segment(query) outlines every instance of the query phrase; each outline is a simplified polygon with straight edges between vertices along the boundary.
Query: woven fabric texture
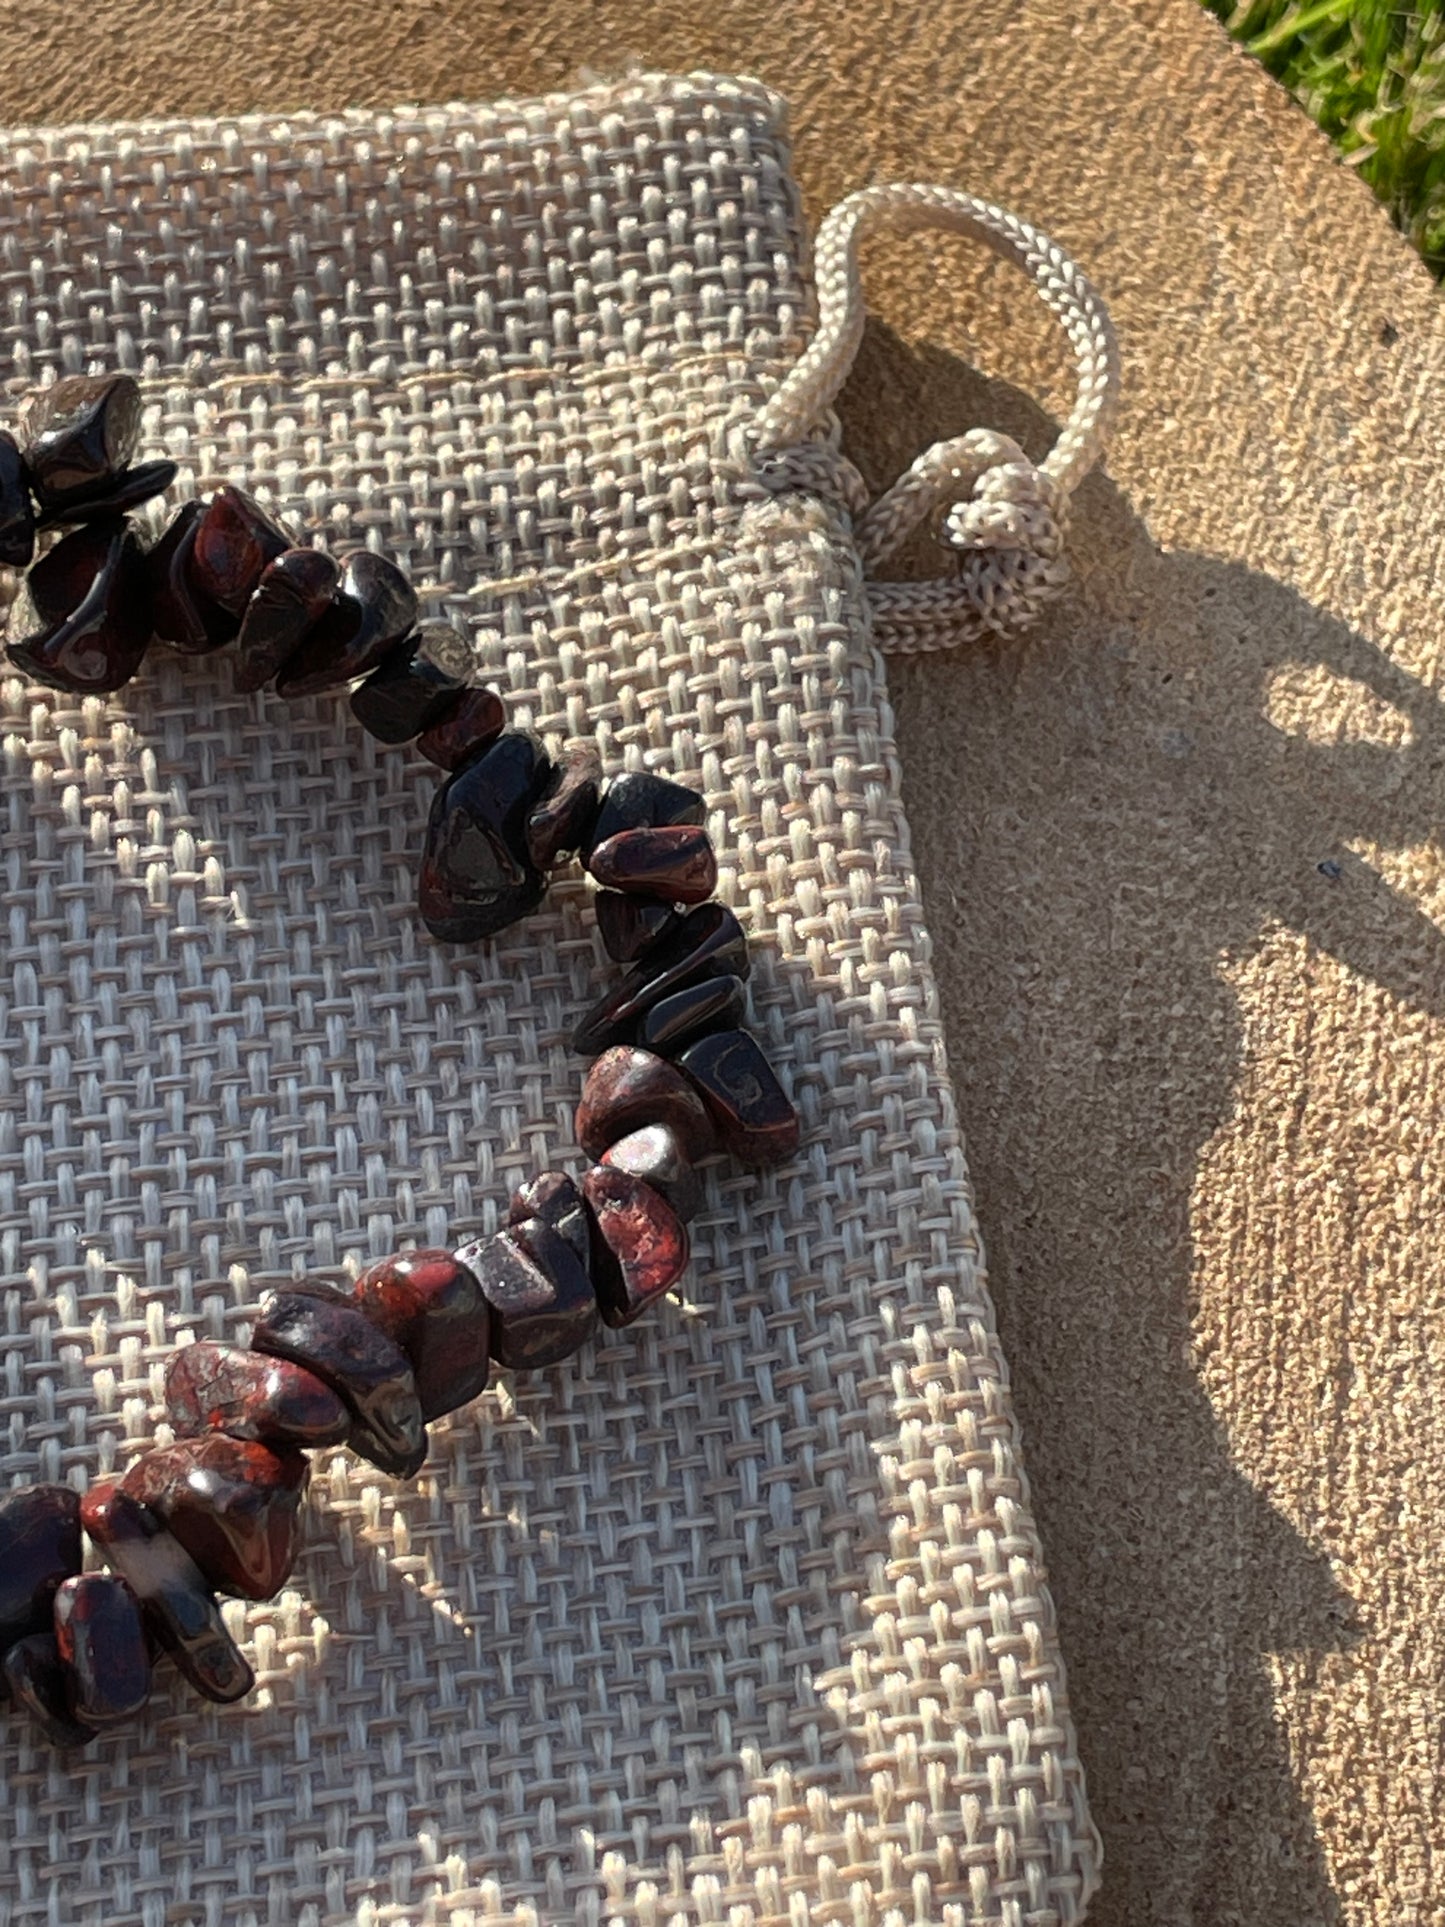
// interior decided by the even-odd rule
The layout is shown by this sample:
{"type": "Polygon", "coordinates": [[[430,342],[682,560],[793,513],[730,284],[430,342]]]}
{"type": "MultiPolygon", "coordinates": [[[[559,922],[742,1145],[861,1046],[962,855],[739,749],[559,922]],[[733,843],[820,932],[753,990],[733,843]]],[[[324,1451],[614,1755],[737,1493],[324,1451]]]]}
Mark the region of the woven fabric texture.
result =
{"type": "MultiPolygon", "coordinates": [[[[399,1487],[341,1452],[317,1462],[305,1556],[276,1603],[228,1610],[261,1675],[253,1701],[218,1712],[164,1673],[145,1719],[65,1765],[12,1720],[0,1725],[0,1923],[634,1922],[1076,1922],[1097,1864],[950,1094],[883,690],[841,494],[761,486],[746,458],[751,421],[808,338],[803,236],[779,100],[757,85],[699,77],[641,80],[564,99],[400,114],[17,134],[0,141],[0,338],[12,391],[54,370],[133,368],[148,395],[147,450],[181,462],[180,493],[240,481],[330,546],[375,545],[475,637],[480,670],[553,745],[595,736],[609,768],[655,767],[705,789],[727,897],[754,937],[753,1016],[804,1117],[804,1155],[776,1176],[712,1168],[687,1290],[650,1320],[533,1379],[510,1378],[439,1427],[421,1480],[399,1487]]],[[[120,697],[79,703],[3,678],[5,949],[0,981],[0,1407],[4,1481],[94,1479],[150,1441],[162,1360],[185,1333],[240,1339],[262,1290],[294,1275],[344,1276],[401,1244],[480,1234],[541,1161],[573,1160],[571,1022],[609,975],[576,873],[492,948],[441,948],[414,921],[414,862],[436,772],[363,736],[342,699],[235,695],[225,663],[155,653],[120,697]]]]}

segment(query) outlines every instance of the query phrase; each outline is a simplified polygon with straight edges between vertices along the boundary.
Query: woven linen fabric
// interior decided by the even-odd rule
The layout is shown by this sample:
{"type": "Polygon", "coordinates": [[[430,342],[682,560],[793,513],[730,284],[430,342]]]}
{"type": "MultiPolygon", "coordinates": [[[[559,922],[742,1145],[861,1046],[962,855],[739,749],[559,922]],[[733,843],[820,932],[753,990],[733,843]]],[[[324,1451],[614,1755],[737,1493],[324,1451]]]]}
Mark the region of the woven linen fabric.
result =
{"type": "MultiPolygon", "coordinates": [[[[256,490],[304,539],[380,548],[476,641],[478,671],[552,747],[595,737],[609,769],[656,768],[706,791],[722,884],[753,938],[752,1018],[803,1114],[803,1155],[776,1174],[712,1165],[686,1287],[649,1319],[541,1375],[509,1377],[437,1427],[422,1478],[399,1486],[342,1451],[317,1458],[304,1557],[276,1602],[226,1610],[258,1666],[258,1692],[237,1709],[208,1707],[165,1668],[144,1718],[64,1762],[13,1717],[0,1722],[0,1921],[11,1924],[427,1922],[1077,1922],[1098,1864],[945,1066],[884,691],[840,493],[765,485],[746,458],[749,423],[808,338],[805,250],[780,101],[755,83],[650,77],[540,101],[368,115],[17,133],[0,141],[0,332],[11,394],[55,371],[132,368],[147,393],[147,451],[180,461],[179,495],[234,481],[256,490]]],[[[261,1291],[292,1276],[345,1277],[399,1246],[488,1232],[525,1174],[575,1154],[570,1121],[584,1068],[566,1044],[574,1018],[611,978],[576,870],[562,873],[540,912],[486,948],[436,945],[414,919],[415,866],[436,770],[364,736],[340,694],[294,703],[233,693],[226,661],[155,651],[119,696],[79,703],[3,676],[5,951],[0,981],[0,1390],[5,1482],[94,1480],[150,1441],[164,1358],[186,1334],[242,1340],[261,1291]]]]}

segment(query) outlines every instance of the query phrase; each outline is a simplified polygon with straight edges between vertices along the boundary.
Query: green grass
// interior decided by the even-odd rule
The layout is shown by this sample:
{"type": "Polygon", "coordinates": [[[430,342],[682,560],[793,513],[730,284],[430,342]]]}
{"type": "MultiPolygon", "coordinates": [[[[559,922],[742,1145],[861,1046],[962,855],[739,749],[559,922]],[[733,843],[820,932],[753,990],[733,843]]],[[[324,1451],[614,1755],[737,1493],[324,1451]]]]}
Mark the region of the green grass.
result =
{"type": "Polygon", "coordinates": [[[1204,0],[1231,34],[1289,89],[1371,187],[1438,276],[1445,275],[1445,0],[1417,0],[1392,6],[1377,0],[1204,0]]]}

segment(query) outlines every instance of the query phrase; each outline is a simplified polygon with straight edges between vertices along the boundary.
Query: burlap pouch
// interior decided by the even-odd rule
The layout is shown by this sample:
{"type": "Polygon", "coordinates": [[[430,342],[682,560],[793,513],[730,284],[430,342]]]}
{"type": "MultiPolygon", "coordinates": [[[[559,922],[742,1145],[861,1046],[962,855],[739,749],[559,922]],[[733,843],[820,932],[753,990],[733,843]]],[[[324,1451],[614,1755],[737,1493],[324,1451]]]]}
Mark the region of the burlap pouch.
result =
{"type": "MultiPolygon", "coordinates": [[[[1004,625],[1058,585],[1062,501],[1096,446],[1104,335],[1060,267],[1093,410],[1051,475],[984,436],[917,470],[853,536],[860,495],[825,409],[847,363],[853,234],[882,204],[863,197],[818,256],[824,322],[809,354],[811,299],[781,103],[752,82],[644,78],[548,101],[406,113],[21,133],[0,141],[0,325],[12,391],[62,369],[133,368],[149,399],[147,451],[180,461],[179,495],[237,480],[333,547],[371,542],[475,638],[480,670],[551,743],[595,737],[609,768],[656,767],[706,791],[728,899],[754,938],[753,1017],[804,1117],[804,1157],[774,1176],[713,1167],[687,1288],[656,1315],[540,1376],[510,1379],[441,1425],[421,1481],[399,1487],[341,1451],[317,1461],[305,1558],[274,1604],[226,1609],[260,1674],[252,1701],[217,1711],[164,1670],[146,1718],[64,1762],[15,1718],[0,1719],[0,1921],[7,1923],[632,1922],[1078,1921],[1098,1865],[959,1141],[872,624],[907,644],[1004,625]],[[868,587],[862,570],[937,501],[943,473],[976,489],[952,522],[965,580],[900,592],[868,587]]],[[[415,863],[437,772],[364,736],[341,698],[237,695],[225,662],[155,651],[120,696],[77,703],[4,675],[5,937],[0,1063],[3,1478],[87,1483],[152,1438],[162,1361],[184,1333],[239,1339],[264,1287],[492,1229],[512,1184],[572,1149],[572,1021],[610,979],[575,870],[537,914],[488,948],[442,948],[414,920],[415,863]]]]}

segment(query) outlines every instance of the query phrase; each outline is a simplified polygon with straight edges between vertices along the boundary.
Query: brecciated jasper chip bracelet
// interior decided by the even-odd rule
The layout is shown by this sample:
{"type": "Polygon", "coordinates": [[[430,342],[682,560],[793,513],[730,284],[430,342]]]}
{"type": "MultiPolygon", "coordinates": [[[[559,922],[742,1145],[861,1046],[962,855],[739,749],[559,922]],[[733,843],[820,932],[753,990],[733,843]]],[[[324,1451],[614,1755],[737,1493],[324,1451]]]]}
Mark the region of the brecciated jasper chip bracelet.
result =
{"type": "Polygon", "coordinates": [[[343,1443],[394,1477],[415,1476],[427,1455],[426,1423],[476,1398],[492,1367],[544,1368],[578,1350],[601,1322],[625,1327],[678,1282],[689,1259],[688,1222],[699,1204],[698,1162],[720,1150],[760,1166],[791,1158],[799,1142],[796,1113],[744,1019],[749,956],[742,926],[712,895],[718,873],[699,794],[654,773],[627,773],[605,786],[591,749],[552,762],[534,736],[505,729],[501,697],[468,681],[471,647],[449,625],[417,622],[417,598],[400,569],[367,549],[343,559],[300,545],[249,496],[233,486],[184,504],[149,549],[126,513],[170,485],[172,463],[132,464],[142,421],[137,383],[118,376],[62,378],[29,402],[19,440],[0,433],[0,562],[29,565],[39,530],[68,529],[30,568],[9,614],[9,659],[35,680],[78,695],[113,691],[134,675],[153,640],[193,655],[231,647],[237,688],[300,695],[346,685],[356,717],[384,743],[412,742],[446,773],[430,813],[419,869],[419,914],[435,937],[456,942],[488,937],[537,907],[553,867],[575,854],[600,886],[594,900],[604,948],[627,972],[580,1021],[573,1041],[591,1063],[576,1114],[576,1136],[591,1165],[578,1177],[544,1170],[513,1194],[504,1231],[451,1249],[410,1250],[369,1269],[351,1290],[295,1283],[262,1299],[247,1351],[201,1340],[177,1351],[166,1367],[164,1417],[173,1439],[80,1496],[62,1484],[22,1487],[0,1498],[0,1672],[10,1699],[61,1745],[79,1745],[141,1708],[162,1653],[209,1699],[236,1701],[254,1681],[217,1608],[218,1592],[260,1601],[280,1590],[295,1560],[308,1450],[343,1443]],[[86,1567],[85,1537],[109,1570],[86,1567]]]}

